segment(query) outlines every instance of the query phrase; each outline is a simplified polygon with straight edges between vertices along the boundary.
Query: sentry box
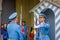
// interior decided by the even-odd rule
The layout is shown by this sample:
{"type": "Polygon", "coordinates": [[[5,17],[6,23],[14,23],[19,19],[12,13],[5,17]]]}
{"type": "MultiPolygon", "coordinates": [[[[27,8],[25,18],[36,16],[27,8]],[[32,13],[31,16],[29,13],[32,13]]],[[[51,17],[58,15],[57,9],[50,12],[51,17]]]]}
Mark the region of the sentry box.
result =
{"type": "MultiPolygon", "coordinates": [[[[48,34],[50,38],[50,40],[60,40],[60,6],[57,4],[52,2],[46,1],[44,1],[38,4],[29,11],[30,12],[34,12],[34,28],[37,29],[38,29],[37,25],[40,23],[39,20],[39,15],[40,13],[44,13],[47,17],[46,23],[47,21],[50,25],[50,29],[48,34]]],[[[36,30],[34,30],[34,40],[36,40],[37,35],[38,35],[36,30]]]]}

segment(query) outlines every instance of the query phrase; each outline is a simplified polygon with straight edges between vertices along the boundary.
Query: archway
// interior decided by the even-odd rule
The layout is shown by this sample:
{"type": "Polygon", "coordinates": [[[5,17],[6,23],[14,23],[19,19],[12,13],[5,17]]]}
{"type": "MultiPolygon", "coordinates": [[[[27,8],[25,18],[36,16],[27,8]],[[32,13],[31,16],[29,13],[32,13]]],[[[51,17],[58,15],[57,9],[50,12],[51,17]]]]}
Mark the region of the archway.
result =
{"type": "Polygon", "coordinates": [[[47,17],[47,18],[46,22],[50,24],[50,29],[48,34],[50,38],[50,40],[55,40],[55,17],[54,12],[50,9],[49,8],[42,10],[41,14],[42,13],[44,13],[47,17]]]}

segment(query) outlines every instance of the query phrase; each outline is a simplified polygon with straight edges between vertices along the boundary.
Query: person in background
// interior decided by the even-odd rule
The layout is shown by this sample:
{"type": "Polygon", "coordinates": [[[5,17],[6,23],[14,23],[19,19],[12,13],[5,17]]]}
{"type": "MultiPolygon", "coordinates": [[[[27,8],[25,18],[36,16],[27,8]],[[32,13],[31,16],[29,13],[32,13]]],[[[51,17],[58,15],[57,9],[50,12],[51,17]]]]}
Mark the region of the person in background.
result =
{"type": "Polygon", "coordinates": [[[30,35],[30,40],[33,40],[34,38],[34,28],[32,26],[30,30],[30,34],[29,37],[30,35]]]}
{"type": "Polygon", "coordinates": [[[1,29],[1,33],[3,37],[3,40],[7,40],[7,28],[6,30],[7,24],[2,24],[1,29]]]}
{"type": "Polygon", "coordinates": [[[27,40],[28,30],[28,26],[27,26],[25,21],[22,21],[22,31],[24,40],[27,40]]]}
{"type": "Polygon", "coordinates": [[[9,21],[10,19],[11,21],[7,26],[8,38],[8,40],[23,40],[22,31],[21,33],[22,28],[17,24],[18,21],[17,12],[12,13],[9,17],[9,21]]]}

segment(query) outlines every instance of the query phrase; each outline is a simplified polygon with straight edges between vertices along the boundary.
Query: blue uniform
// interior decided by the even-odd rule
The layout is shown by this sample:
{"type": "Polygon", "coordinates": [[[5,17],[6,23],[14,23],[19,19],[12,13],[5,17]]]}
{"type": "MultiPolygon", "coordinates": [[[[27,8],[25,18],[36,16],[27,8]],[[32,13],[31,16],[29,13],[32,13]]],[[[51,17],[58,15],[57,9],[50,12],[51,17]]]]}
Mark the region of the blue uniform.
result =
{"type": "Polygon", "coordinates": [[[49,35],[48,37],[49,28],[49,24],[48,24],[44,22],[43,22],[39,25],[38,32],[38,40],[50,40],[49,35]]]}
{"type": "Polygon", "coordinates": [[[21,33],[22,28],[16,23],[15,22],[11,22],[11,23],[7,25],[7,27],[8,37],[9,39],[7,40],[23,40],[22,31],[21,33]]]}
{"type": "Polygon", "coordinates": [[[28,26],[25,25],[24,27],[24,31],[23,38],[25,40],[27,40],[27,34],[28,26]]]}
{"type": "Polygon", "coordinates": [[[17,16],[17,12],[12,13],[9,17],[9,20],[13,21],[9,24],[7,26],[8,38],[8,40],[23,40],[22,31],[21,33],[22,28],[23,27],[21,27],[15,22],[12,20],[15,19],[17,16]]]}

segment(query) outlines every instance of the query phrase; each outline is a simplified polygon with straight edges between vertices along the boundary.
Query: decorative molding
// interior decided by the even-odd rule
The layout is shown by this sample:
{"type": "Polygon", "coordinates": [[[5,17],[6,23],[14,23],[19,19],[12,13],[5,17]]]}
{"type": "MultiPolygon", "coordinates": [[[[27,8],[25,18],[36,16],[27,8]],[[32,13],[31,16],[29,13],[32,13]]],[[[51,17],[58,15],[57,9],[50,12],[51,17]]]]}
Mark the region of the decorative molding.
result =
{"type": "Polygon", "coordinates": [[[46,1],[43,1],[39,3],[29,11],[29,13],[34,12],[35,9],[39,7],[44,3],[48,3],[52,4],[57,7],[60,8],[60,5],[56,3],[48,1],[44,0],[46,1]]]}

